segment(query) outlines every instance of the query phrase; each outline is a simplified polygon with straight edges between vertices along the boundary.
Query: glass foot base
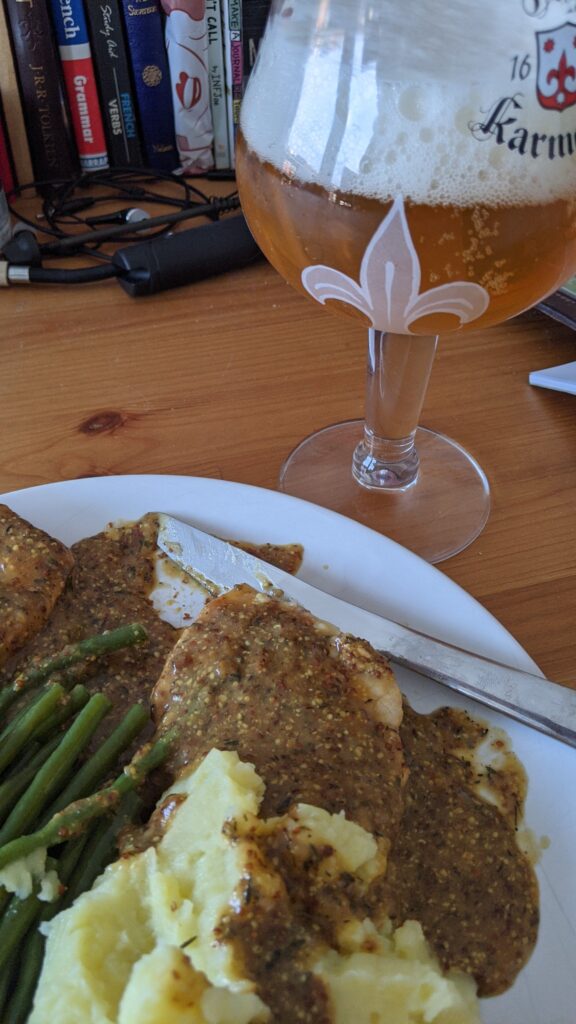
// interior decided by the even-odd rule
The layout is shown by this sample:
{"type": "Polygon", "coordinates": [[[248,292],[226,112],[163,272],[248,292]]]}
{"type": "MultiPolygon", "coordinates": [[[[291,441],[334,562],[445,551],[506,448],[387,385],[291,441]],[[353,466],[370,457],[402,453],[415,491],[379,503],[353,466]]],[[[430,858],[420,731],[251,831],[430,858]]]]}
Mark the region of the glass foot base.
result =
{"type": "Polygon", "coordinates": [[[331,509],[356,520],[386,535],[431,563],[437,563],[462,551],[480,534],[488,518],[490,506],[489,484],[480,466],[462,447],[449,438],[422,427],[418,428],[415,441],[420,463],[417,480],[405,489],[393,490],[368,489],[357,483],[352,474],[352,457],[357,444],[363,439],[364,425],[362,421],[346,421],[323,429],[305,439],[289,456],[282,467],[279,483],[280,490],[331,509]]]}

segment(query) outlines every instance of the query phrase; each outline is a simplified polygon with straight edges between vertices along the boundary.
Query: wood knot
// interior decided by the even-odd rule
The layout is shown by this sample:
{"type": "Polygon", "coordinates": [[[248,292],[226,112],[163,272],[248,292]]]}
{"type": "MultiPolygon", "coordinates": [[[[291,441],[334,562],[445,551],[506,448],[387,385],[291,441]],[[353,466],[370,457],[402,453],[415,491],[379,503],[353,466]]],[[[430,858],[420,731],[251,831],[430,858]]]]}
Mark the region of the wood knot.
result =
{"type": "Polygon", "coordinates": [[[91,435],[105,433],[113,433],[125,425],[130,416],[117,411],[103,411],[87,418],[79,426],[79,431],[87,435],[91,435]]]}

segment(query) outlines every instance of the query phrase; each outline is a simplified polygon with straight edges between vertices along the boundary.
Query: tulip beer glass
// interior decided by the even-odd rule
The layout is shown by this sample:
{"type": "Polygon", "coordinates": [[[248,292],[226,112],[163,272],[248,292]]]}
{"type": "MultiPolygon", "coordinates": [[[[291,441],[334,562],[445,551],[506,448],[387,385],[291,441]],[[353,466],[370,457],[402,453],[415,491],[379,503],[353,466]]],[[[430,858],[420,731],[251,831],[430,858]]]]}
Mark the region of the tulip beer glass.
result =
{"type": "Polygon", "coordinates": [[[489,512],[489,485],[479,465],[454,440],[417,426],[439,336],[469,333],[512,317],[554,291],[576,268],[576,2],[572,0],[282,0],[274,0],[268,25],[242,106],[237,155],[237,177],[243,209],[254,236],[267,257],[292,286],[337,313],[363,318],[368,330],[368,364],[365,419],[328,426],[303,441],[284,463],[280,488],[358,518],[435,562],[469,545],[483,527],[489,512]]]}

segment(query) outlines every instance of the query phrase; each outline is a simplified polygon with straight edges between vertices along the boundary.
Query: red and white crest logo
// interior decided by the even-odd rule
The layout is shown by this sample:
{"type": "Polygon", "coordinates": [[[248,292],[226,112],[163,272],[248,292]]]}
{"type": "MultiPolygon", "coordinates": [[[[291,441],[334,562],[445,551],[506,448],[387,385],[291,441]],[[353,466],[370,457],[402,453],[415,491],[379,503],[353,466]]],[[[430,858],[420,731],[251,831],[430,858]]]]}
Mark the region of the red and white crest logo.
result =
{"type": "Polygon", "coordinates": [[[576,104],[576,25],[568,22],[556,29],[536,33],[538,48],[537,92],[540,104],[547,109],[554,109],[559,111],[576,104]]]}

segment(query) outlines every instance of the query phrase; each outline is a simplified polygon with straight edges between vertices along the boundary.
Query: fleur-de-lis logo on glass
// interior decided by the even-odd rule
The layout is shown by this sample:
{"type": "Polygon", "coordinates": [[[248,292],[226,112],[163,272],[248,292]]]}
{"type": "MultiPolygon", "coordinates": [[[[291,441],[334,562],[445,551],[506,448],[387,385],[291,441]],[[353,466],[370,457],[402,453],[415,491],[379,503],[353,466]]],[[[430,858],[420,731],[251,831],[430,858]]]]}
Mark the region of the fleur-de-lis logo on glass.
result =
{"type": "Polygon", "coordinates": [[[302,273],[302,284],[312,297],[322,304],[331,299],[352,305],[366,316],[375,330],[400,334],[412,334],[411,325],[424,316],[446,314],[454,315],[461,325],[475,320],[485,312],[489,303],[489,294],[483,287],[475,283],[462,281],[453,282],[420,292],[421,278],[420,262],[408,226],[402,198],[396,198],[388,214],[376,231],[366,249],[362,260],[358,282],[338,270],[325,265],[308,266],[302,273]]]}

